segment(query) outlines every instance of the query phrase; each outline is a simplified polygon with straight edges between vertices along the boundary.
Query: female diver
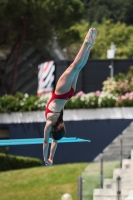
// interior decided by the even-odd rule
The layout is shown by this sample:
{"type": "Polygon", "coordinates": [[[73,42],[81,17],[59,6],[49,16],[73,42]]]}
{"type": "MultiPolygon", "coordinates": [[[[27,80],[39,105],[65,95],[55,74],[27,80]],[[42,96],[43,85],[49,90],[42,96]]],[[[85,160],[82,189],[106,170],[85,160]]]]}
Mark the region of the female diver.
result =
{"type": "Polygon", "coordinates": [[[65,103],[72,97],[76,88],[76,85],[78,77],[80,71],[85,65],[89,56],[91,48],[94,45],[96,36],[96,29],[94,28],[90,28],[79,51],[76,57],[72,63],[65,71],[61,76],[58,81],[54,92],[51,98],[47,104],[45,113],[46,119],[46,124],[44,130],[43,154],[45,165],[49,166],[53,164],[53,160],[54,156],[57,146],[57,141],[63,137],[65,133],[65,126],[63,120],[63,111],[65,103]],[[50,154],[48,158],[49,138],[49,136],[53,138],[50,150],[50,154]]]}

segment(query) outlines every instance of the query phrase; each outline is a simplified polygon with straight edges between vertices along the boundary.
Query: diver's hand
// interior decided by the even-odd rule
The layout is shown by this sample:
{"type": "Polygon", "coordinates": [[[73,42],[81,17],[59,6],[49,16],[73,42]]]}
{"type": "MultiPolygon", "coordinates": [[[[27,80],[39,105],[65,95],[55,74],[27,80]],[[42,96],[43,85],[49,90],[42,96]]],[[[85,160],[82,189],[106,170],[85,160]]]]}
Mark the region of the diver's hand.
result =
{"type": "Polygon", "coordinates": [[[45,165],[48,166],[52,166],[53,165],[53,161],[51,159],[47,159],[46,161],[45,159],[45,165]]]}

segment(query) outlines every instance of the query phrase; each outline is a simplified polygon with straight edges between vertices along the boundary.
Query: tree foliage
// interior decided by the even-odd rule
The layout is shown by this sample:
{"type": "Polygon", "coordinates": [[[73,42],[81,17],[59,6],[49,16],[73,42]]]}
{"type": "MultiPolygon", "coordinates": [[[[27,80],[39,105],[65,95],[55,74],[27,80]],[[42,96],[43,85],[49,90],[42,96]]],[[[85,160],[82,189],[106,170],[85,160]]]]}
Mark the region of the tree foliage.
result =
{"type": "MultiPolygon", "coordinates": [[[[97,29],[97,33],[96,42],[94,46],[93,46],[90,54],[90,58],[97,59],[107,59],[107,50],[110,49],[111,42],[115,42],[113,43],[115,44],[117,49],[116,53],[115,58],[121,59],[132,58],[133,56],[133,27],[129,25],[129,26],[124,23],[120,23],[120,22],[115,23],[110,20],[105,20],[104,19],[103,24],[94,23],[93,22],[92,27],[95,27],[97,29]]],[[[90,27],[90,24],[86,21],[82,21],[82,22],[75,25],[72,27],[75,28],[80,34],[80,36],[81,40],[76,43],[71,44],[68,48],[69,51],[69,55],[74,56],[70,58],[73,59],[78,51],[82,43],[87,32],[90,27]]]]}
{"type": "Polygon", "coordinates": [[[0,45],[13,45],[16,40],[19,34],[21,34],[24,24],[26,27],[26,32],[25,41],[31,42],[40,46],[42,46],[42,39],[43,41],[43,45],[48,44],[49,38],[50,40],[53,35],[56,31],[56,35],[60,38],[63,37],[61,32],[68,30],[70,26],[74,24],[78,20],[81,18],[83,11],[83,6],[80,0],[66,0],[65,3],[61,0],[56,0],[58,1],[52,0],[18,0],[20,1],[12,0],[13,1],[5,0],[0,0],[0,28],[1,26],[0,33],[0,45]]]}
{"type": "Polygon", "coordinates": [[[116,58],[122,59],[122,58],[126,59],[127,58],[132,58],[133,56],[133,28],[132,26],[128,26],[124,23],[119,23],[121,22],[114,23],[108,20],[101,24],[103,25],[97,27],[98,32],[96,40],[96,43],[93,49],[92,54],[91,56],[94,58],[99,58],[106,59],[107,57],[107,50],[110,49],[111,42],[115,42],[113,43],[115,44],[117,49],[115,57],[116,58]]]}
{"type": "Polygon", "coordinates": [[[32,46],[37,47],[44,48],[56,37],[59,43],[69,44],[73,40],[78,38],[78,33],[73,30],[69,29],[74,23],[82,17],[83,11],[83,3],[79,0],[64,0],[66,1],[58,0],[15,0],[0,0],[0,48],[11,47],[11,52],[5,64],[4,69],[4,73],[2,76],[2,87],[4,92],[8,93],[5,82],[5,77],[6,69],[13,57],[15,57],[14,62],[14,69],[12,83],[10,93],[14,93],[17,74],[18,59],[22,48],[24,43],[27,43],[32,46]],[[67,34],[67,40],[65,39],[67,34]]]}
{"type": "Polygon", "coordinates": [[[85,18],[91,23],[95,21],[99,23],[102,23],[103,19],[112,19],[115,23],[120,21],[121,23],[125,23],[129,25],[132,24],[133,24],[133,14],[132,16],[133,10],[133,0],[128,1],[122,0],[102,0],[86,0],[85,2],[84,0],[85,6],[85,18]]]}

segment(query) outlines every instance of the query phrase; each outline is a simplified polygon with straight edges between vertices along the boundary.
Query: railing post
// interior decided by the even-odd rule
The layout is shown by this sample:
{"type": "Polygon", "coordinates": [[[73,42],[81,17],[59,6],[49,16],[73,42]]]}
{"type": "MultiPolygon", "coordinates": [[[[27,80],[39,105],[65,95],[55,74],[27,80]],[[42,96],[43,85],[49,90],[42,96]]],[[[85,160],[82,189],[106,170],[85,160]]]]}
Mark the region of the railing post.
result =
{"type": "Polygon", "coordinates": [[[103,153],[102,151],[100,158],[100,187],[103,188],[103,153]]]}
{"type": "Polygon", "coordinates": [[[120,136],[120,166],[122,169],[122,165],[123,153],[123,146],[122,133],[120,136]]]}
{"type": "Polygon", "coordinates": [[[121,177],[119,175],[117,178],[117,200],[121,200],[121,177]]]}
{"type": "Polygon", "coordinates": [[[78,200],[82,200],[82,178],[83,177],[79,176],[78,181],[78,200]]]}

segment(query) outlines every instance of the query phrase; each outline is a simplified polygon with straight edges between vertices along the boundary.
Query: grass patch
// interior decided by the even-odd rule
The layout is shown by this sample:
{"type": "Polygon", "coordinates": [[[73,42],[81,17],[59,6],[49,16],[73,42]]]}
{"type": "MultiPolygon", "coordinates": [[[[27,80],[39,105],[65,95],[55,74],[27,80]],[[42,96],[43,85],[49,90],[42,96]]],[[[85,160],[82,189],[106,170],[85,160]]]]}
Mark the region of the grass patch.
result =
{"type": "MultiPolygon", "coordinates": [[[[80,174],[82,173],[82,177],[84,178],[83,187],[83,200],[92,200],[92,194],[93,188],[99,188],[100,178],[99,173],[100,167],[100,163],[87,164],[89,163],[76,163],[74,164],[68,164],[56,165],[49,167],[42,167],[44,166],[38,167],[25,169],[9,171],[4,172],[0,172],[0,199],[5,200],[42,200],[60,200],[62,195],[65,193],[71,193],[73,200],[77,200],[77,181],[80,174]]],[[[105,162],[104,165],[104,177],[112,178],[113,173],[113,169],[119,167],[118,162],[105,162]]]]}
{"type": "Polygon", "coordinates": [[[88,163],[76,163],[74,164],[56,165],[49,167],[38,167],[26,169],[3,172],[0,172],[0,199],[5,200],[42,200],[42,199],[47,200],[60,200],[62,195],[65,193],[69,193],[73,196],[73,200],[77,200],[77,181],[78,177],[86,167],[87,167],[88,163]]]}

